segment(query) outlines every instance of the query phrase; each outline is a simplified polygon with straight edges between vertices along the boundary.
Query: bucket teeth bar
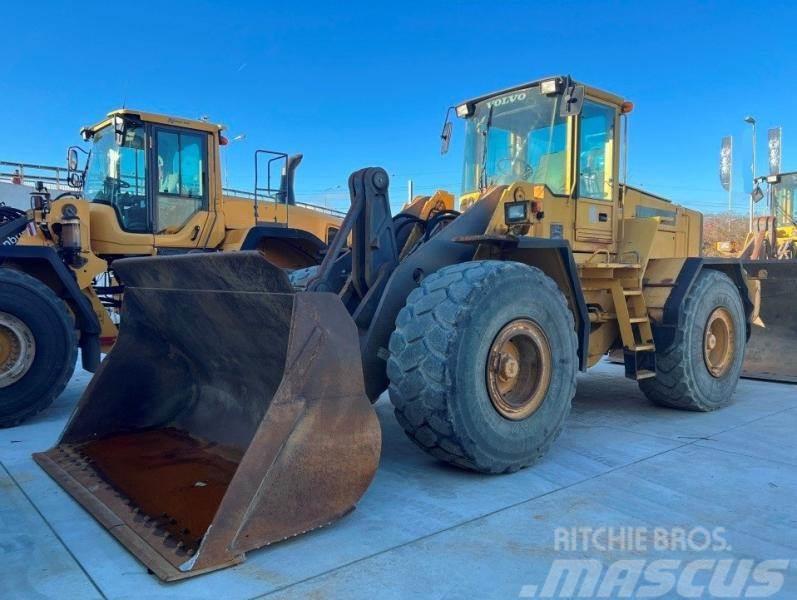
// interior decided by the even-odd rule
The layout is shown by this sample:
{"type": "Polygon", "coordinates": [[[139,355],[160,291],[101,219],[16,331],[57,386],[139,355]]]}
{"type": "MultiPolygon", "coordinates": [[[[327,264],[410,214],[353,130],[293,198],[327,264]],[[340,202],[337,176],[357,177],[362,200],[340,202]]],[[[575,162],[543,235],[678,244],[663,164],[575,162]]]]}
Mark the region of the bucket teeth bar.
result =
{"type": "Polygon", "coordinates": [[[255,252],[120,260],[114,265],[126,286],[120,338],[88,386],[56,447],[33,456],[38,463],[143,563],[164,580],[179,579],[243,561],[245,552],[324,526],[351,511],[372,480],[379,461],[381,439],[379,423],[365,394],[357,328],[337,295],[323,292],[293,293],[284,272],[255,252]]]}

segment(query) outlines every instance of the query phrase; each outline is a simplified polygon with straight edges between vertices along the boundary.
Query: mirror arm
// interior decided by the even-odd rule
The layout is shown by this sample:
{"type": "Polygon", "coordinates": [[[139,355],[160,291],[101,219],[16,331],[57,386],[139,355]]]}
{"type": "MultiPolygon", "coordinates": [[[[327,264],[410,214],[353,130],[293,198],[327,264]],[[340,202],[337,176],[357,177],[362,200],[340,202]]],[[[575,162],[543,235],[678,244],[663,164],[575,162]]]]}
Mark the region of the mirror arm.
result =
{"type": "Polygon", "coordinates": [[[571,116],[576,116],[580,114],[583,105],[585,90],[583,85],[569,83],[562,94],[562,103],[560,106],[560,116],[564,117],[571,116]]]}

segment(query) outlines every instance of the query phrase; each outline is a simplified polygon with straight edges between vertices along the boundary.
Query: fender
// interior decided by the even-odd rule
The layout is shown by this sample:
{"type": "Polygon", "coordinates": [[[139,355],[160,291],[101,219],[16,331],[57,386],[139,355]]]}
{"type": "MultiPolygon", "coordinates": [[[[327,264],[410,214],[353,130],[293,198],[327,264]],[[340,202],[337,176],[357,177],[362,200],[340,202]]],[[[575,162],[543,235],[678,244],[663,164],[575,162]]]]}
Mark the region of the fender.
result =
{"type": "Polygon", "coordinates": [[[317,256],[312,257],[318,264],[320,255],[327,247],[326,243],[321,240],[313,234],[303,230],[287,227],[264,225],[257,225],[249,230],[241,246],[240,250],[256,250],[260,242],[264,239],[277,239],[298,242],[301,246],[310,248],[317,256]]]}
{"type": "Polygon", "coordinates": [[[74,312],[77,326],[81,333],[80,344],[83,368],[91,372],[95,371],[100,361],[100,345],[99,341],[100,325],[89,300],[81,291],[72,272],[68,269],[56,252],[52,247],[32,246],[6,246],[0,245],[0,263],[10,260],[24,267],[28,265],[35,265],[39,269],[45,268],[61,285],[61,290],[54,290],[62,299],[66,300],[74,312]]]}
{"type": "Polygon", "coordinates": [[[518,238],[517,247],[506,250],[506,258],[538,268],[557,283],[567,300],[574,317],[578,342],[579,370],[586,372],[589,350],[590,322],[586,303],[580,281],[578,271],[569,242],[563,239],[553,239],[523,236],[518,238]]]}
{"type": "MultiPolygon", "coordinates": [[[[479,244],[464,240],[483,232],[505,188],[500,187],[484,196],[463,214],[422,244],[397,265],[383,287],[374,311],[370,314],[370,320],[361,331],[361,355],[367,395],[373,402],[388,386],[386,367],[390,337],[395,327],[395,323],[398,313],[405,304],[408,296],[426,275],[446,266],[472,260],[479,244]]],[[[347,222],[345,220],[340,232],[347,234],[347,222]]],[[[381,200],[389,207],[386,194],[381,200]]],[[[365,227],[352,221],[351,226],[365,227]]]]}
{"type": "Polygon", "coordinates": [[[751,334],[751,319],[754,307],[753,303],[750,299],[746,282],[747,278],[741,261],[734,259],[730,259],[707,257],[691,257],[686,258],[673,287],[664,305],[661,322],[654,323],[654,339],[657,349],[664,349],[669,348],[673,341],[678,328],[682,326],[683,314],[681,308],[684,300],[703,269],[717,270],[724,273],[733,281],[739,292],[745,310],[746,320],[746,333],[748,341],[751,334]]]}

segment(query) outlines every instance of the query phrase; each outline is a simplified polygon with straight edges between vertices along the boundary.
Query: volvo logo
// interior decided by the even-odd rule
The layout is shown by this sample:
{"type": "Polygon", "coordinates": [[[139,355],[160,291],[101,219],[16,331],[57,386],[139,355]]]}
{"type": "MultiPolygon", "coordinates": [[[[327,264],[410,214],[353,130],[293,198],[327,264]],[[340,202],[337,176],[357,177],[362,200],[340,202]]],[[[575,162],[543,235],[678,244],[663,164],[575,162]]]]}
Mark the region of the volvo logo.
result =
{"type": "Polygon", "coordinates": [[[489,109],[489,107],[495,107],[502,106],[514,103],[520,101],[525,100],[527,96],[527,92],[519,92],[517,93],[509,94],[509,95],[487,101],[486,105],[489,109]]]}

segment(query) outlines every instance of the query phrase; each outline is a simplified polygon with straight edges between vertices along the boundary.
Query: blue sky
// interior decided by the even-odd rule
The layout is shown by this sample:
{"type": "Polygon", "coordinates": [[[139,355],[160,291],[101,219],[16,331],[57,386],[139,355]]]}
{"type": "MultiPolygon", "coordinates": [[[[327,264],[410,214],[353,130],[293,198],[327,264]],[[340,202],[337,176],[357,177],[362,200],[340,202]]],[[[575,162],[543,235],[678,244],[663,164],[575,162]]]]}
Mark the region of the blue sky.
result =
{"type": "Polygon", "coordinates": [[[348,173],[365,165],[382,165],[392,174],[392,200],[398,204],[406,197],[406,180],[412,178],[419,193],[442,187],[459,193],[463,122],[457,122],[451,153],[441,158],[438,137],[446,107],[466,98],[550,74],[565,73],[628,98],[636,105],[630,119],[629,182],[710,213],[728,205],[717,178],[720,137],[735,136],[735,208],[745,205],[743,174],[749,174],[751,138],[743,117],[752,113],[759,121],[759,164],[765,165],[766,128],[783,126],[785,170],[797,170],[797,9],[792,3],[504,2],[169,2],[124,4],[124,15],[113,15],[115,3],[87,1],[78,3],[5,3],[0,50],[5,61],[0,110],[4,132],[0,140],[0,159],[63,164],[66,146],[79,141],[78,130],[119,105],[191,117],[206,115],[229,126],[228,135],[247,134],[244,140],[225,148],[229,185],[249,189],[252,184],[252,154],[258,147],[305,153],[305,160],[296,177],[299,198],[342,206],[348,173]]]}

